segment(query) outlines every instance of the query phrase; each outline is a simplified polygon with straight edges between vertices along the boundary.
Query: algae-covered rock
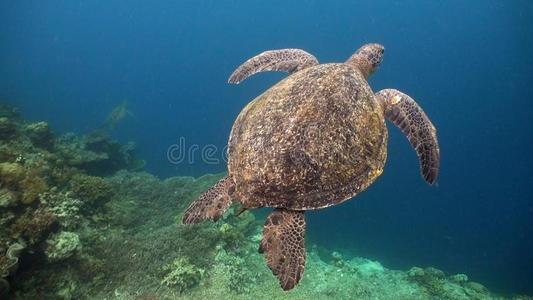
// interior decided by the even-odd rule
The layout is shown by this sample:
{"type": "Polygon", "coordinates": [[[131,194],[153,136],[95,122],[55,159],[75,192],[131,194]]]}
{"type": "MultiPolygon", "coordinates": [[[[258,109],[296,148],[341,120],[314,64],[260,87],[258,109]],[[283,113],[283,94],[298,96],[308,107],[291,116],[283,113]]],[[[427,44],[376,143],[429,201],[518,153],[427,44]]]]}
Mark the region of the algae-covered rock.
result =
{"type": "Polygon", "coordinates": [[[218,228],[219,232],[219,236],[223,247],[227,249],[231,249],[238,250],[243,243],[246,236],[252,231],[256,229],[259,224],[257,223],[253,214],[248,211],[243,211],[237,218],[235,215],[237,212],[234,206],[228,209],[228,213],[223,216],[225,223],[222,223],[218,228]]]}
{"type": "MultiPolygon", "coordinates": [[[[10,210],[6,211],[0,211],[0,228],[9,228],[9,224],[15,219],[15,213],[12,211],[8,211],[10,210]]],[[[4,242],[3,241],[4,239],[7,234],[4,230],[4,232],[0,231],[0,241],[4,242]]],[[[1,242],[0,245],[2,244],[1,242]]]]}
{"type": "Polygon", "coordinates": [[[449,279],[452,282],[457,283],[459,284],[464,283],[468,281],[468,276],[464,274],[457,274],[450,276],[449,279]]]}
{"type": "Polygon", "coordinates": [[[47,209],[42,207],[35,210],[26,210],[26,212],[18,217],[11,228],[11,234],[14,239],[23,238],[31,245],[33,245],[43,240],[48,234],[56,223],[56,217],[47,209]]]}
{"type": "Polygon", "coordinates": [[[412,267],[411,269],[407,271],[407,275],[412,278],[419,278],[425,276],[425,270],[419,267],[412,267]]]}
{"type": "Polygon", "coordinates": [[[225,278],[224,284],[227,289],[238,294],[247,294],[253,289],[258,277],[249,267],[243,258],[235,255],[231,255],[223,249],[220,249],[215,258],[216,263],[215,272],[217,272],[225,278]]]}
{"type": "Polygon", "coordinates": [[[444,273],[441,271],[431,267],[424,269],[417,267],[412,267],[407,273],[410,279],[418,284],[426,290],[428,294],[437,297],[441,297],[445,293],[444,286],[444,273]]]}
{"type": "Polygon", "coordinates": [[[11,139],[15,136],[17,135],[17,128],[15,124],[9,119],[6,117],[0,117],[0,140],[7,140],[11,139]]]}
{"type": "Polygon", "coordinates": [[[80,211],[83,205],[82,201],[76,198],[73,198],[72,192],[61,193],[55,192],[47,192],[42,194],[41,195],[41,201],[54,215],[56,217],[62,228],[68,229],[72,229],[77,227],[81,223],[82,217],[80,211]]]}
{"type": "Polygon", "coordinates": [[[17,193],[7,189],[3,188],[1,189],[0,190],[0,208],[4,208],[16,206],[18,202],[18,197],[17,193]]]}
{"type": "Polygon", "coordinates": [[[7,104],[4,99],[0,99],[0,118],[7,118],[13,120],[19,120],[20,116],[18,108],[12,106],[7,104]]]}
{"type": "Polygon", "coordinates": [[[71,257],[80,251],[82,246],[81,245],[80,239],[78,234],[72,232],[62,231],[62,232],[52,235],[46,240],[46,248],[45,253],[48,261],[52,262],[56,262],[64,260],[71,257]]]}
{"type": "Polygon", "coordinates": [[[40,194],[48,190],[48,185],[44,179],[40,177],[37,173],[33,174],[29,173],[24,179],[19,182],[19,188],[22,192],[21,202],[24,204],[30,204],[37,200],[40,194]]]}
{"type": "Polygon", "coordinates": [[[17,163],[3,162],[0,165],[0,181],[3,185],[12,189],[18,189],[18,184],[25,176],[25,171],[23,166],[17,163]]]}
{"type": "Polygon", "coordinates": [[[345,261],[341,253],[337,251],[333,251],[331,255],[332,264],[338,267],[342,267],[345,265],[345,261]]]}
{"type": "Polygon", "coordinates": [[[204,270],[198,268],[189,262],[188,258],[181,257],[174,260],[172,264],[168,265],[163,268],[164,271],[168,272],[165,276],[161,282],[161,284],[169,287],[176,288],[181,292],[182,292],[199,283],[204,273],[204,270]]]}
{"type": "Polygon", "coordinates": [[[26,167],[18,163],[13,163],[5,162],[0,164],[0,182],[6,187],[13,191],[19,191],[21,194],[20,201],[24,204],[31,204],[37,199],[39,194],[44,192],[49,188],[44,178],[42,178],[41,171],[39,166],[31,166],[26,167]]]}
{"type": "Polygon", "coordinates": [[[96,207],[100,206],[109,200],[113,193],[113,189],[111,185],[104,180],[103,178],[94,176],[83,175],[79,175],[74,177],[71,182],[71,188],[75,196],[84,202],[88,206],[92,207],[96,207]]]}
{"type": "Polygon", "coordinates": [[[487,288],[483,285],[477,282],[476,282],[470,281],[472,282],[467,282],[465,285],[465,290],[466,294],[472,298],[477,299],[483,299],[487,298],[490,294],[487,288]]]}
{"type": "Polygon", "coordinates": [[[363,276],[367,276],[367,277],[371,276],[385,272],[385,268],[379,262],[366,259],[354,259],[359,262],[357,262],[357,271],[363,276]]]}
{"type": "Polygon", "coordinates": [[[77,136],[71,133],[62,136],[55,142],[55,151],[59,153],[63,160],[68,165],[84,171],[90,175],[102,176],[111,175],[121,170],[140,170],[144,165],[144,161],[137,159],[135,155],[135,143],[128,143],[124,145],[113,139],[105,132],[99,131],[95,131],[83,137],[77,136]]]}
{"type": "Polygon", "coordinates": [[[106,133],[96,131],[84,137],[85,148],[96,153],[106,153],[107,159],[99,162],[95,162],[91,165],[85,166],[88,171],[96,175],[109,175],[121,169],[136,170],[140,170],[144,165],[144,161],[138,160],[135,157],[135,143],[131,142],[124,145],[113,139],[106,133]]]}
{"type": "Polygon", "coordinates": [[[54,138],[51,130],[47,122],[38,122],[30,124],[25,127],[25,131],[27,135],[36,147],[50,148],[54,142],[54,138]]]}

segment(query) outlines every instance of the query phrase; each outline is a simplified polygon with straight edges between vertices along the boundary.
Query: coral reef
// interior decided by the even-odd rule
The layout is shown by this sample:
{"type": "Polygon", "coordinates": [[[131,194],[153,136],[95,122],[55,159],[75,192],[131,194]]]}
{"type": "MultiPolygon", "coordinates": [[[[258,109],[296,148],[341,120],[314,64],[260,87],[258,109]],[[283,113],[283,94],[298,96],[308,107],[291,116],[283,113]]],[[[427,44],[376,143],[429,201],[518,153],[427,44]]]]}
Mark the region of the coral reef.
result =
{"type": "Polygon", "coordinates": [[[133,169],[140,165],[134,156],[132,145],[122,145],[109,137],[97,141],[87,137],[80,137],[70,134],[65,137],[55,138],[47,122],[26,123],[19,116],[16,110],[0,103],[0,272],[0,299],[22,292],[25,283],[49,277],[58,287],[52,298],[57,298],[57,294],[72,295],[75,287],[80,287],[79,282],[73,277],[86,278],[78,270],[81,266],[97,273],[102,261],[84,253],[82,247],[82,236],[86,237],[92,223],[96,223],[102,207],[113,197],[113,188],[103,178],[86,175],[87,170],[71,163],[72,159],[84,155],[106,157],[106,163],[101,165],[102,171],[97,166],[91,167],[92,172],[111,174],[121,169],[133,169]],[[51,270],[65,267],[67,270],[60,270],[61,276],[50,274],[51,270]],[[24,245],[24,250],[21,256],[20,245],[24,245]],[[103,147],[94,151],[86,148],[94,148],[103,147]]]}
{"type": "Polygon", "coordinates": [[[112,139],[106,132],[100,131],[95,131],[80,138],[72,134],[66,135],[57,140],[56,147],[58,152],[68,165],[83,170],[89,174],[101,176],[110,175],[120,170],[138,170],[142,169],[144,165],[144,161],[135,158],[135,143],[130,143],[123,145],[112,139]]]}
{"type": "Polygon", "coordinates": [[[305,276],[299,286],[289,293],[282,291],[266,266],[263,258],[256,250],[262,226],[250,212],[245,212],[238,217],[231,213],[224,215],[224,222],[200,224],[193,226],[182,226],[176,220],[188,203],[220,178],[222,174],[193,179],[189,177],[168,179],[163,182],[146,173],[134,173],[122,171],[106,180],[115,191],[105,206],[100,220],[75,231],[84,247],[75,251],[75,255],[47,270],[27,270],[19,275],[15,288],[26,297],[38,294],[48,298],[68,297],[77,298],[88,295],[98,299],[197,299],[313,299],[504,299],[490,292],[461,274],[450,276],[434,268],[414,268],[406,272],[390,270],[384,267],[378,262],[356,257],[349,257],[348,253],[339,250],[330,252],[328,260],[323,260],[319,254],[328,251],[310,243],[305,276]],[[38,278],[45,276],[52,278],[35,291],[29,278],[38,278]],[[66,271],[59,272],[60,267],[66,271]]]}
{"type": "Polygon", "coordinates": [[[224,174],[205,175],[199,178],[177,177],[161,180],[148,173],[137,171],[143,163],[134,157],[132,144],[122,145],[115,141],[103,130],[80,137],[69,133],[56,139],[46,122],[26,124],[12,109],[0,106],[0,299],[314,299],[533,299],[526,296],[500,296],[463,274],[449,275],[439,269],[413,267],[408,272],[391,270],[377,262],[359,257],[345,250],[321,248],[308,238],[306,273],[300,284],[290,292],[283,292],[257,249],[261,237],[263,220],[247,210],[235,217],[238,206],[231,207],[220,222],[183,226],[179,221],[189,203],[218,181],[224,174]]]}

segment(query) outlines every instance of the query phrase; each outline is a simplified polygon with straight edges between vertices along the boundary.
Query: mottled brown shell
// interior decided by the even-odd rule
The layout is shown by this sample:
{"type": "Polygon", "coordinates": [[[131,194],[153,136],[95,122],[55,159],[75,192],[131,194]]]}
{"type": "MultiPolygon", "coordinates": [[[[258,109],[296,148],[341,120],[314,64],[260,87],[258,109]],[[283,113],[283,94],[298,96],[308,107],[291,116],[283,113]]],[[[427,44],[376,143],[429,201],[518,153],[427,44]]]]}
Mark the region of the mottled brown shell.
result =
{"type": "Polygon", "coordinates": [[[244,108],[234,123],[229,141],[228,156],[229,175],[235,182],[235,198],[248,208],[261,207],[278,207],[300,210],[321,208],[337,204],[352,197],[366,188],[381,174],[386,159],[387,131],[382,110],[366,80],[358,70],[346,64],[324,64],[305,69],[291,75],[263,93],[244,108]]]}

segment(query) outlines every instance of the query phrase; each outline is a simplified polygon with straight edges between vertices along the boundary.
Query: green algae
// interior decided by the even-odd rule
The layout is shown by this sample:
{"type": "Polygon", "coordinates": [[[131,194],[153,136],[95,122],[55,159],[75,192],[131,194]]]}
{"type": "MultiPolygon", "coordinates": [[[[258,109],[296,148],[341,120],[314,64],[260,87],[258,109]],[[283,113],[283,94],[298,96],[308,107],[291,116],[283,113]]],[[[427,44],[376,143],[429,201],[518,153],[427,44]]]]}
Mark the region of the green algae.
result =
{"type": "Polygon", "coordinates": [[[162,285],[165,285],[170,288],[176,288],[179,292],[183,292],[189,289],[199,283],[202,278],[204,273],[203,269],[197,267],[189,262],[188,258],[184,257],[178,257],[169,265],[162,267],[166,274],[161,282],[162,285]]]}

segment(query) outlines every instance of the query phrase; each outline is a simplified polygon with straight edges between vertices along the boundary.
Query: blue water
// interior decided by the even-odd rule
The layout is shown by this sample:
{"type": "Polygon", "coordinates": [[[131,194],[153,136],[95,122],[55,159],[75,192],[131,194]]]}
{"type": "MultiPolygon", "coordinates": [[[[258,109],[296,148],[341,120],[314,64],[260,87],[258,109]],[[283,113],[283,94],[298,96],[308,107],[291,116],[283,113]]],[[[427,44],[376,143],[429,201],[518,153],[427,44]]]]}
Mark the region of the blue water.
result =
{"type": "Polygon", "coordinates": [[[370,82],[375,91],[393,86],[417,99],[438,128],[442,158],[438,187],[428,187],[419,176],[416,156],[406,140],[396,128],[390,126],[389,157],[384,175],[355,201],[311,214],[308,223],[309,242],[336,249],[346,249],[356,255],[377,259],[389,268],[407,268],[413,265],[436,266],[450,273],[463,272],[495,291],[533,294],[533,157],[533,138],[531,120],[533,113],[533,1],[466,1],[107,1],[1,1],[0,10],[0,97],[21,108],[25,117],[49,122],[57,133],[70,131],[85,133],[97,127],[114,107],[126,100],[134,117],[127,118],[116,128],[115,136],[123,141],[134,140],[139,146],[139,156],[147,161],[147,169],[161,177],[225,171],[225,164],[205,164],[195,156],[194,163],[170,164],[167,158],[167,149],[184,137],[186,145],[215,145],[222,152],[234,119],[247,102],[286,75],[279,73],[262,73],[235,87],[226,83],[229,74],[244,60],[264,50],[290,47],[306,49],[323,62],[344,61],[364,42],[378,42],[386,46],[385,60],[370,82]]]}

